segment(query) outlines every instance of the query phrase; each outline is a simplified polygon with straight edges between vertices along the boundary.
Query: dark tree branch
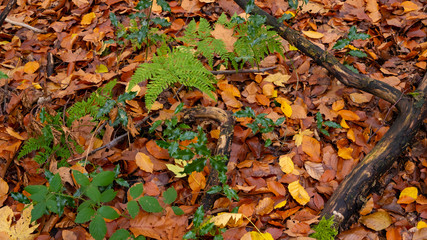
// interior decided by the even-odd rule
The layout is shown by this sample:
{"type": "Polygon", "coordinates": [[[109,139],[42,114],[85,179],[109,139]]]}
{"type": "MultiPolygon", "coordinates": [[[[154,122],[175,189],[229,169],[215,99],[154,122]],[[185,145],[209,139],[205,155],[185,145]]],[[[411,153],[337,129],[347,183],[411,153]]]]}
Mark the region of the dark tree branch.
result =
{"type": "MultiPolygon", "coordinates": [[[[328,70],[341,82],[346,86],[356,88],[372,94],[392,103],[396,105],[400,112],[394,123],[388,131],[377,144],[340,184],[326,204],[320,216],[335,216],[335,220],[341,230],[347,228],[349,223],[357,217],[359,209],[364,203],[367,196],[380,178],[390,169],[399,156],[406,148],[411,140],[415,135],[423,121],[427,116],[427,73],[417,90],[418,95],[414,97],[404,95],[398,90],[387,84],[369,77],[351,72],[348,68],[343,65],[331,54],[312,43],[295,30],[291,29],[280,23],[272,16],[255,6],[253,13],[266,16],[268,25],[272,26],[277,33],[291,44],[299,49],[303,53],[312,58],[320,65],[324,67],[328,70]]],[[[247,0],[234,0],[238,5],[244,9],[246,8],[247,0]]]]}
{"type": "Polygon", "coordinates": [[[16,0],[10,0],[7,5],[6,7],[0,15],[0,26],[2,26],[7,16],[16,3],[18,1],[16,0]]]}

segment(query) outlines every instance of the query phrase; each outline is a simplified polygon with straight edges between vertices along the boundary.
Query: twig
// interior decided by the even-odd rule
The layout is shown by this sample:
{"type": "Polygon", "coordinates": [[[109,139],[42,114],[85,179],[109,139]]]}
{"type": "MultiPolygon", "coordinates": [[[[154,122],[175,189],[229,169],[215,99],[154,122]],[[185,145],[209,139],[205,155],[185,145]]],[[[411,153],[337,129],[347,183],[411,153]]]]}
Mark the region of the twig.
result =
{"type": "Polygon", "coordinates": [[[11,24],[27,28],[35,32],[40,33],[46,33],[46,31],[42,30],[39,29],[31,26],[27,24],[20,22],[14,21],[8,18],[7,18],[3,21],[5,21],[11,24]]]}
{"type": "Polygon", "coordinates": [[[7,16],[15,4],[16,4],[17,0],[10,0],[7,5],[3,11],[2,13],[1,11],[0,18],[0,26],[2,26],[7,16]]]}
{"type": "Polygon", "coordinates": [[[224,74],[228,74],[245,73],[256,73],[263,72],[277,68],[277,66],[272,66],[274,67],[270,67],[258,69],[244,69],[236,71],[237,70],[230,70],[214,71],[210,71],[211,73],[215,75],[224,74]]]}

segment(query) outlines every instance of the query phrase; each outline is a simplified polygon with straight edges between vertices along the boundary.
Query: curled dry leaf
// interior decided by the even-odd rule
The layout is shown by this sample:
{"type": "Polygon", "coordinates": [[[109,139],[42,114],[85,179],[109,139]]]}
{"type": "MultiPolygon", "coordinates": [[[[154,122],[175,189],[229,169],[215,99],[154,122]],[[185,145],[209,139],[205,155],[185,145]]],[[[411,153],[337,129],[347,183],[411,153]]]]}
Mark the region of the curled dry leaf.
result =
{"type": "Polygon", "coordinates": [[[274,239],[271,234],[267,232],[263,233],[255,231],[250,231],[252,232],[248,232],[241,237],[241,240],[274,240],[274,239]]]}
{"type": "Polygon", "coordinates": [[[359,221],[364,225],[369,228],[376,231],[380,231],[387,228],[388,227],[392,224],[392,220],[390,215],[385,211],[380,211],[364,216],[360,217],[359,221]]]}
{"type": "Polygon", "coordinates": [[[320,153],[320,143],[314,138],[303,135],[302,146],[302,150],[309,156],[310,156],[312,161],[315,162],[321,162],[320,153]]]}
{"type": "Polygon", "coordinates": [[[315,163],[310,161],[306,161],[304,164],[306,170],[309,175],[313,178],[317,180],[321,180],[320,179],[323,174],[325,170],[324,171],[323,164],[321,163],[315,163]]]}

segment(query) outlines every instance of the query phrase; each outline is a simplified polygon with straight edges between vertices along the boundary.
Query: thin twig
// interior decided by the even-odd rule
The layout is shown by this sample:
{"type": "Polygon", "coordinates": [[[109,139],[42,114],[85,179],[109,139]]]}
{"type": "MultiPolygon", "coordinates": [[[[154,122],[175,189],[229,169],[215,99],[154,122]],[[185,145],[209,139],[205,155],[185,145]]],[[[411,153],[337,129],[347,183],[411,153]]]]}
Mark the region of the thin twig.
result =
{"type": "Polygon", "coordinates": [[[46,31],[45,30],[41,30],[37,28],[31,26],[25,23],[15,21],[8,18],[7,19],[6,17],[5,22],[7,22],[11,24],[27,28],[35,32],[40,33],[46,33],[46,31]]]}
{"type": "Polygon", "coordinates": [[[215,75],[224,74],[228,74],[245,73],[258,73],[263,72],[277,68],[277,66],[272,66],[274,67],[270,67],[258,69],[244,69],[236,71],[237,70],[230,70],[214,71],[210,71],[211,73],[215,75]]]}

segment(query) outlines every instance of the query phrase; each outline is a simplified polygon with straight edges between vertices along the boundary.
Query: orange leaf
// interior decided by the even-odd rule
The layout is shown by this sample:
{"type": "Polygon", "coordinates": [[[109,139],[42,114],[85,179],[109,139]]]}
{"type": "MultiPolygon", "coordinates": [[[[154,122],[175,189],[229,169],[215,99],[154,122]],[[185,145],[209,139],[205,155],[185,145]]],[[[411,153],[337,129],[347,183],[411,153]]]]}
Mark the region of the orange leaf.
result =
{"type": "Polygon", "coordinates": [[[81,24],[82,25],[88,25],[92,23],[93,19],[97,18],[96,17],[95,13],[93,12],[86,14],[82,17],[81,24]]]}
{"type": "Polygon", "coordinates": [[[188,180],[190,187],[191,188],[193,192],[198,192],[206,187],[206,179],[202,172],[192,172],[189,177],[188,180]]]}
{"type": "Polygon", "coordinates": [[[241,102],[236,99],[231,92],[225,91],[224,90],[221,94],[221,96],[224,102],[227,106],[235,108],[239,108],[243,106],[241,102]]]}
{"type": "Polygon", "coordinates": [[[27,62],[24,67],[24,72],[28,74],[31,74],[35,72],[39,69],[40,65],[37,61],[30,61],[32,62],[27,62]]]}
{"type": "Polygon", "coordinates": [[[156,158],[159,159],[169,159],[170,157],[167,149],[164,149],[157,145],[157,143],[153,140],[151,140],[146,143],[146,148],[148,152],[156,158]]]}
{"type": "Polygon", "coordinates": [[[353,159],[352,156],[353,148],[340,148],[338,145],[338,156],[344,159],[353,159]]]}
{"type": "Polygon", "coordinates": [[[391,225],[392,221],[391,217],[390,216],[387,212],[383,211],[379,211],[372,214],[365,216],[360,217],[359,221],[367,227],[373,230],[378,231],[385,229],[391,225]]]}
{"type": "Polygon", "coordinates": [[[353,141],[354,143],[355,141],[355,135],[353,129],[350,128],[347,133],[347,138],[353,141]]]}
{"type": "Polygon", "coordinates": [[[277,97],[277,90],[276,92],[275,88],[273,84],[265,84],[265,86],[264,84],[262,88],[263,90],[263,94],[268,97],[270,98],[273,97],[277,97]]]}
{"type": "Polygon", "coordinates": [[[343,99],[339,100],[333,103],[332,106],[332,110],[337,111],[342,110],[344,108],[345,104],[343,100],[341,100],[343,99]]]}
{"type": "Polygon", "coordinates": [[[404,189],[403,189],[399,196],[397,203],[402,204],[408,204],[413,202],[417,199],[418,195],[418,189],[415,187],[408,187],[404,189]]]}
{"type": "Polygon", "coordinates": [[[324,35],[325,34],[313,31],[302,31],[304,35],[305,35],[311,38],[315,39],[319,39],[323,37],[324,35]]]}
{"type": "Polygon", "coordinates": [[[309,156],[310,156],[312,161],[315,162],[321,162],[320,153],[320,143],[314,138],[306,136],[303,136],[302,145],[302,150],[309,156]]]}
{"type": "Polygon", "coordinates": [[[357,121],[361,118],[358,115],[353,112],[349,110],[342,110],[338,111],[338,114],[344,119],[348,121],[357,121]]]}
{"type": "Polygon", "coordinates": [[[419,9],[419,6],[412,1],[404,1],[406,2],[402,2],[401,5],[404,9],[405,14],[407,12],[414,11],[419,9]]]}
{"type": "Polygon", "coordinates": [[[154,165],[151,160],[150,157],[145,154],[141,152],[138,152],[135,157],[135,160],[138,167],[142,170],[146,172],[153,173],[153,169],[154,165]]]}
{"type": "Polygon", "coordinates": [[[274,208],[274,200],[268,197],[267,197],[259,201],[259,202],[255,209],[255,213],[259,215],[265,215],[270,213],[274,208]]]}

